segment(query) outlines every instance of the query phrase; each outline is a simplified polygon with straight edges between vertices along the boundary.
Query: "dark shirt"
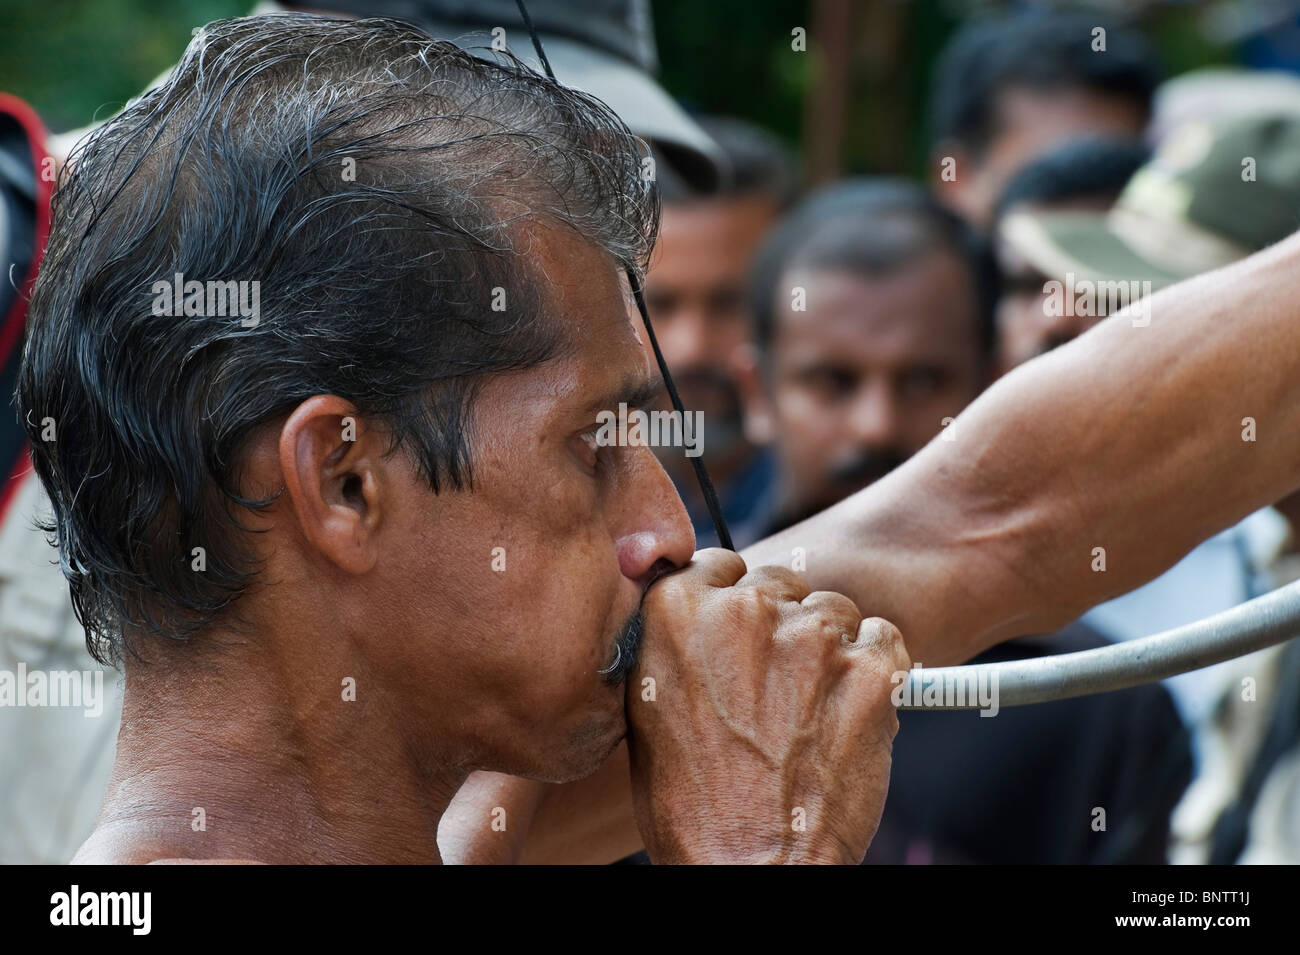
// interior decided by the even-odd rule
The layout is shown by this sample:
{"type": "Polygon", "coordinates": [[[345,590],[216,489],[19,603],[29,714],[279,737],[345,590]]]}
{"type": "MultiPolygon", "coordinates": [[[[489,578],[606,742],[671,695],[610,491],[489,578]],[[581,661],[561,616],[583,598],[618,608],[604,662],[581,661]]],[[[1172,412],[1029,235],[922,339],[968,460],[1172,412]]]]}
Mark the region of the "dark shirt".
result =
{"type": "MultiPolygon", "coordinates": [[[[1165,863],[1170,816],[1192,776],[1190,740],[1168,691],[1158,683],[1127,690],[1000,710],[995,717],[981,717],[977,711],[900,711],[889,794],[880,827],[867,855],[866,863],[943,863],[948,862],[1048,864],[1165,863]],[[1105,831],[1093,830],[1096,808],[1105,809],[1105,831]]],[[[970,662],[994,662],[1090,649],[1109,642],[1083,624],[1075,624],[1052,636],[1023,638],[996,646],[970,662]]]]}

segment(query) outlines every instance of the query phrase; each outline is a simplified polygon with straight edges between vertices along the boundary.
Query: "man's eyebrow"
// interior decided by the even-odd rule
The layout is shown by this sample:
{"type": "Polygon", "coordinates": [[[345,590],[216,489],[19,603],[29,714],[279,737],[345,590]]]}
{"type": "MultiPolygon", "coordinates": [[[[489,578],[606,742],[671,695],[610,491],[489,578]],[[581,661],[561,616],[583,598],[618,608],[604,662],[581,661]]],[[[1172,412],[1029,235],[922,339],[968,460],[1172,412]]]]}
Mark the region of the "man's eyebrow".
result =
{"type": "Polygon", "coordinates": [[[616,412],[622,403],[630,410],[639,410],[648,408],[658,403],[660,397],[664,392],[663,380],[659,375],[644,377],[637,377],[624,380],[608,392],[589,403],[587,407],[592,411],[610,410],[616,412]]]}

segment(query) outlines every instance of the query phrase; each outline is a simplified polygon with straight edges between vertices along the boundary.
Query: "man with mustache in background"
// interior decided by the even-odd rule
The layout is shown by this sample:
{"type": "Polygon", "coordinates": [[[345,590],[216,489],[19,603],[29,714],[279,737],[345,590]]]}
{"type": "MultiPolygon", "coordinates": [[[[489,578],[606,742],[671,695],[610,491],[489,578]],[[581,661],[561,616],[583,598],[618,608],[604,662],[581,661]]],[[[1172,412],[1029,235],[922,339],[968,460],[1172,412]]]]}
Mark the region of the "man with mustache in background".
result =
{"type": "Polygon", "coordinates": [[[788,215],[761,249],[754,271],[754,334],[760,358],[755,372],[745,377],[747,402],[774,432],[779,477],[769,504],[764,535],[776,532],[825,509],[889,473],[926,445],[978,395],[990,379],[986,357],[992,334],[986,304],[994,293],[992,266],[975,236],[954,216],[937,207],[918,186],[898,180],[849,181],[814,194],[788,215]]]}
{"type": "MultiPolygon", "coordinates": [[[[833,505],[892,472],[952,423],[995,374],[991,265],[984,243],[918,186],[897,180],[871,179],[834,185],[814,195],[779,224],[759,255],[754,303],[763,384],[752,400],[772,418],[781,479],[769,535],[833,505]]],[[[1191,774],[1190,748],[1171,697],[1161,686],[1144,686],[1121,692],[996,711],[990,719],[976,712],[902,712],[887,805],[867,863],[1097,864],[1165,862],[1170,815],[1191,774]],[[1107,811],[1107,831],[1094,831],[1090,813],[1099,805],[1107,811]]],[[[1084,624],[1075,623],[1054,634],[1007,641],[974,659],[977,664],[1100,647],[1107,641],[1084,624]]]]}

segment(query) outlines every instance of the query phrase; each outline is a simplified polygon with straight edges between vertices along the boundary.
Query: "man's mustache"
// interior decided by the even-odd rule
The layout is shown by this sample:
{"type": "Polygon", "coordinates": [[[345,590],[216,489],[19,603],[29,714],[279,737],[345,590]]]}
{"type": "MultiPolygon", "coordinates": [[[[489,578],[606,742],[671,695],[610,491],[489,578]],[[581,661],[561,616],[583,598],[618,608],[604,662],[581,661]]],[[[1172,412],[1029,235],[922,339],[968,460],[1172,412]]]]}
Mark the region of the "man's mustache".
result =
{"type": "Polygon", "coordinates": [[[832,482],[838,485],[852,484],[862,488],[881,478],[904,463],[910,455],[898,449],[890,448],[881,450],[869,449],[862,452],[847,462],[833,467],[829,475],[832,482]]]}
{"type": "Polygon", "coordinates": [[[642,597],[642,602],[629,617],[615,638],[614,657],[610,666],[598,672],[605,676],[607,685],[618,685],[624,682],[638,661],[645,629],[645,621],[642,611],[645,595],[658,580],[675,572],[678,568],[667,557],[659,557],[651,567],[642,597]]]}
{"type": "Polygon", "coordinates": [[[636,665],[642,644],[645,622],[639,606],[622,627],[615,639],[614,655],[610,666],[599,671],[604,677],[607,685],[614,686],[622,684],[636,665]]]}

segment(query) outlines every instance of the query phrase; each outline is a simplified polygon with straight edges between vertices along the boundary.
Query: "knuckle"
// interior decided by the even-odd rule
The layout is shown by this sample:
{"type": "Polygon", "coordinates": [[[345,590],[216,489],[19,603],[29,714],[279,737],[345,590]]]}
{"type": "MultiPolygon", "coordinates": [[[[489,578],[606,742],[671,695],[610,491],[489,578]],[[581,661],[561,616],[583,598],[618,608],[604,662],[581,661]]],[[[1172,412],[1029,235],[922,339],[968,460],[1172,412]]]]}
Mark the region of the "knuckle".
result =
{"type": "Polygon", "coordinates": [[[807,584],[803,574],[786,567],[775,565],[763,565],[751,571],[755,577],[772,585],[792,585],[806,588],[807,584]]]}
{"type": "Polygon", "coordinates": [[[775,599],[772,595],[758,588],[747,588],[727,590],[729,611],[740,625],[748,629],[764,627],[770,630],[775,630],[779,619],[779,608],[775,599]]]}
{"type": "Polygon", "coordinates": [[[845,595],[834,591],[813,591],[802,602],[807,608],[833,614],[839,618],[852,617],[855,622],[861,620],[862,616],[855,602],[845,595]]]}
{"type": "Polygon", "coordinates": [[[787,568],[778,568],[782,579],[792,585],[801,589],[805,592],[809,592],[811,587],[804,573],[787,568]]]}
{"type": "Polygon", "coordinates": [[[719,547],[711,547],[696,551],[691,561],[710,566],[716,566],[719,570],[732,572],[738,577],[746,572],[746,563],[739,553],[719,547]]]}
{"type": "Polygon", "coordinates": [[[893,654],[894,662],[898,669],[906,670],[911,667],[912,661],[903,636],[901,632],[895,625],[887,622],[890,644],[893,654]]]}
{"type": "Polygon", "coordinates": [[[870,617],[863,620],[861,627],[861,632],[871,647],[882,655],[892,658],[897,658],[900,653],[906,656],[906,650],[901,632],[892,622],[880,617],[870,617]]]}
{"type": "Polygon", "coordinates": [[[846,643],[846,636],[850,642],[856,635],[857,628],[856,621],[850,621],[842,614],[836,614],[823,611],[819,611],[809,615],[811,629],[815,630],[818,639],[825,643],[830,650],[836,651],[846,643]]]}

